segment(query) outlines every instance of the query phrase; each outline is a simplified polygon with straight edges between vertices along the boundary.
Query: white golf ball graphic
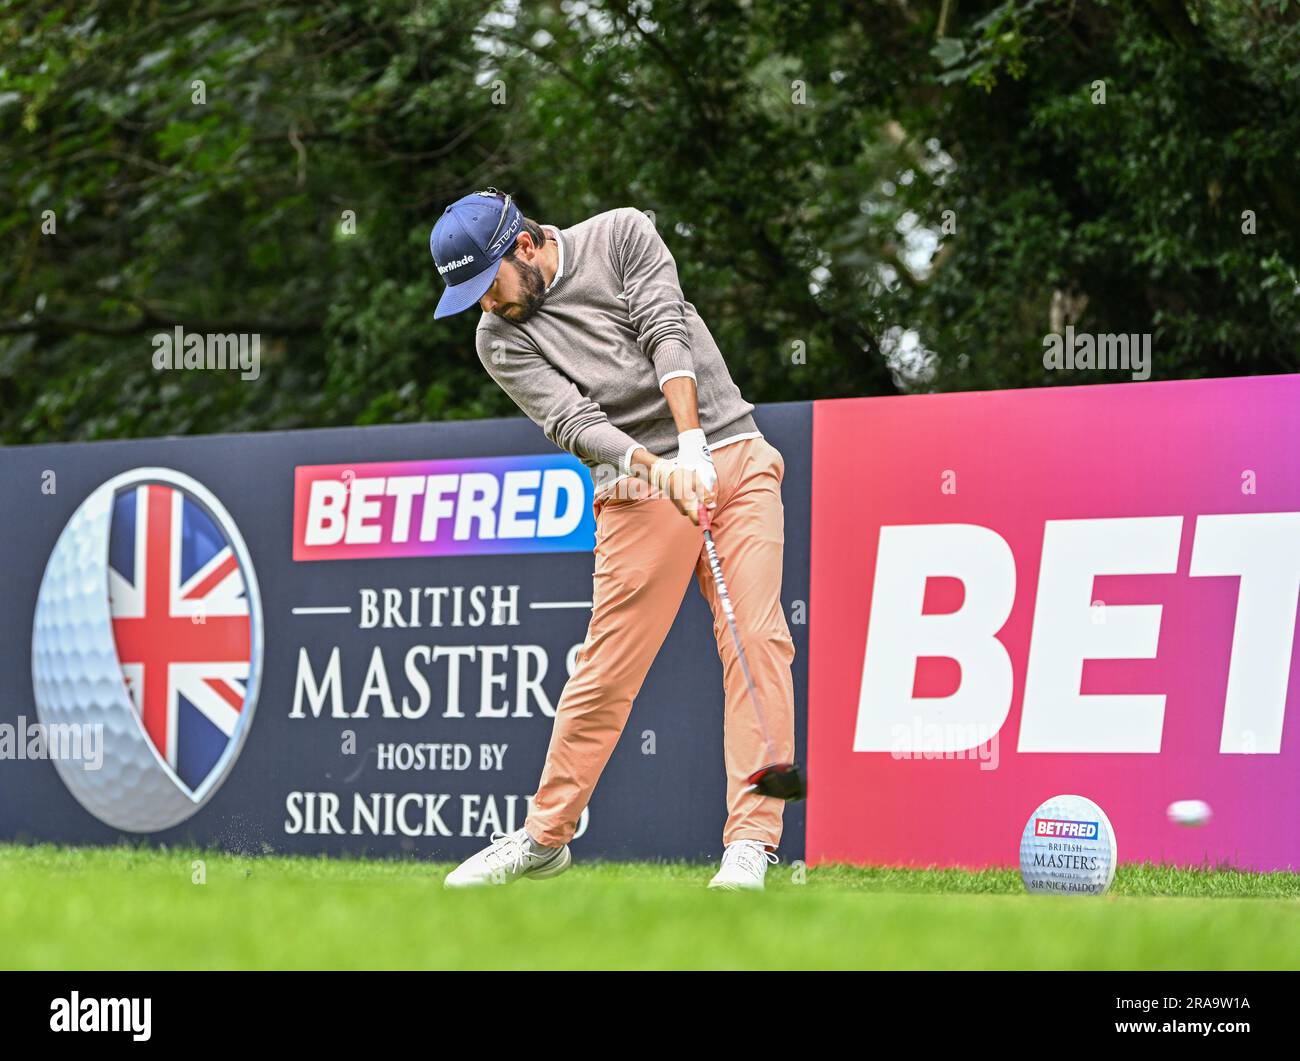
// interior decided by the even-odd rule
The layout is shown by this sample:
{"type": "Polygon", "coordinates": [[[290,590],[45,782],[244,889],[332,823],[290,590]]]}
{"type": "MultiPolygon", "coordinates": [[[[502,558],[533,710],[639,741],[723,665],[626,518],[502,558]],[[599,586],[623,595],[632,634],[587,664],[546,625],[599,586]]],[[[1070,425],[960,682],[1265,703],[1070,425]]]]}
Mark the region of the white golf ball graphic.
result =
{"type": "MultiPolygon", "coordinates": [[[[54,765],[70,792],[84,808],[108,826],[143,834],[173,827],[190,817],[213,795],[233,765],[249,729],[261,678],[262,621],[258,588],[248,552],[228,512],[199,482],[167,468],[140,468],[115,477],[94,490],[73,513],[53,548],[39,589],[33,627],[32,654],[33,689],[38,720],[47,727],[75,727],[83,750],[81,760],[53,757],[54,765]],[[143,665],[121,660],[110,599],[110,539],[116,502],[124,491],[163,487],[141,497],[141,513],[149,496],[155,501],[154,511],[178,522],[182,512],[202,527],[207,550],[224,549],[224,568],[202,579],[204,593],[215,587],[216,612],[241,612],[247,631],[245,659],[209,665],[170,661],[163,650],[154,668],[167,670],[163,694],[150,699],[155,725],[167,732],[160,751],[157,738],[151,739],[141,712],[145,693],[128,685],[127,674],[143,672],[143,665]],[[230,716],[207,724],[184,697],[193,687],[226,698],[230,716]],[[199,758],[178,737],[177,711],[186,710],[197,720],[190,729],[209,724],[199,758]],[[101,738],[102,763],[96,769],[86,751],[101,738]]],[[[188,608],[199,615],[193,625],[201,628],[208,603],[197,589],[179,595],[172,586],[168,619],[179,622],[172,610],[188,608]]],[[[177,531],[173,537],[192,555],[194,547],[177,531]]],[[[142,541],[135,558],[151,559],[142,541]]]]}
{"type": "Polygon", "coordinates": [[[1071,895],[1098,895],[1107,891],[1113,880],[1117,862],[1117,844],[1109,819],[1098,805],[1086,797],[1066,794],[1053,797],[1039,806],[1030,817],[1022,835],[1020,847],[1020,865],[1025,888],[1032,893],[1071,895]]]}

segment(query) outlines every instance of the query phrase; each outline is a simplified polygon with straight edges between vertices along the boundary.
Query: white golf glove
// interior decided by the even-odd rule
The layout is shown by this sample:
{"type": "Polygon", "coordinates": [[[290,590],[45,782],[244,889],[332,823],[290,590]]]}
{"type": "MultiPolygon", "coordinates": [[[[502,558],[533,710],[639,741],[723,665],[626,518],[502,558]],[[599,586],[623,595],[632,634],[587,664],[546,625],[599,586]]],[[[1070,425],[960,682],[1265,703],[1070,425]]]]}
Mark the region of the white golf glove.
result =
{"type": "Polygon", "coordinates": [[[679,434],[678,439],[679,446],[676,464],[695,473],[702,486],[711,490],[715,488],[717,483],[717,476],[704,431],[697,428],[679,434]]]}

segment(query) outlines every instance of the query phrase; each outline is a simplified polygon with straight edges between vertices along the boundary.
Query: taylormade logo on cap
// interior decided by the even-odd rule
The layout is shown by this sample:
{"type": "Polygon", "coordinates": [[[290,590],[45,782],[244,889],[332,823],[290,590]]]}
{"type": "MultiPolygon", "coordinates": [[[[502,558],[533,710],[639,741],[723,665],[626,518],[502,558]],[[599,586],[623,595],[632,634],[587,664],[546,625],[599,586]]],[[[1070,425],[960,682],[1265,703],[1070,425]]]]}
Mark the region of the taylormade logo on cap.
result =
{"type": "Polygon", "coordinates": [[[443,265],[436,266],[440,275],[474,261],[474,255],[470,254],[459,259],[451,261],[443,265]]]}

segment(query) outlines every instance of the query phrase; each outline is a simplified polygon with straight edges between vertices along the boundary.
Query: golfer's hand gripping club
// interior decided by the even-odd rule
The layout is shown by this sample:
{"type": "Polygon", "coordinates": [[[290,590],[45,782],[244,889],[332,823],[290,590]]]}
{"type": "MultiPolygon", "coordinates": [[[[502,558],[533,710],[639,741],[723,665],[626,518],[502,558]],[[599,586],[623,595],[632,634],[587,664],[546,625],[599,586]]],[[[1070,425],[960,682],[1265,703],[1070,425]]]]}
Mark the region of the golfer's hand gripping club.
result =
{"type": "Polygon", "coordinates": [[[693,522],[698,524],[698,511],[702,506],[710,508],[716,505],[716,475],[706,484],[699,472],[680,465],[676,459],[661,459],[656,460],[650,471],[650,483],[668,498],[679,511],[693,522]]]}

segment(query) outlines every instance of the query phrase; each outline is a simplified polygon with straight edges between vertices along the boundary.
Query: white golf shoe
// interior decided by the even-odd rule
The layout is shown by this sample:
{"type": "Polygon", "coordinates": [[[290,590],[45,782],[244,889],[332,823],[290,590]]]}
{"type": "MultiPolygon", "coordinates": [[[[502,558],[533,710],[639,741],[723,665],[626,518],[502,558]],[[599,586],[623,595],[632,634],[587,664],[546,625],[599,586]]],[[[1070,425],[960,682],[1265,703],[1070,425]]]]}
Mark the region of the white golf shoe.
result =
{"type": "Polygon", "coordinates": [[[763,890],[766,870],[769,864],[776,864],[779,860],[775,853],[767,851],[765,845],[758,841],[741,839],[726,845],[720,867],[708,884],[708,889],[733,890],[763,890]]]}
{"type": "Polygon", "coordinates": [[[511,833],[492,833],[490,846],[472,856],[449,873],[444,882],[445,888],[460,888],[507,884],[524,877],[543,879],[559,875],[570,866],[572,859],[568,845],[555,849],[545,849],[543,853],[536,853],[524,828],[511,833]]]}

